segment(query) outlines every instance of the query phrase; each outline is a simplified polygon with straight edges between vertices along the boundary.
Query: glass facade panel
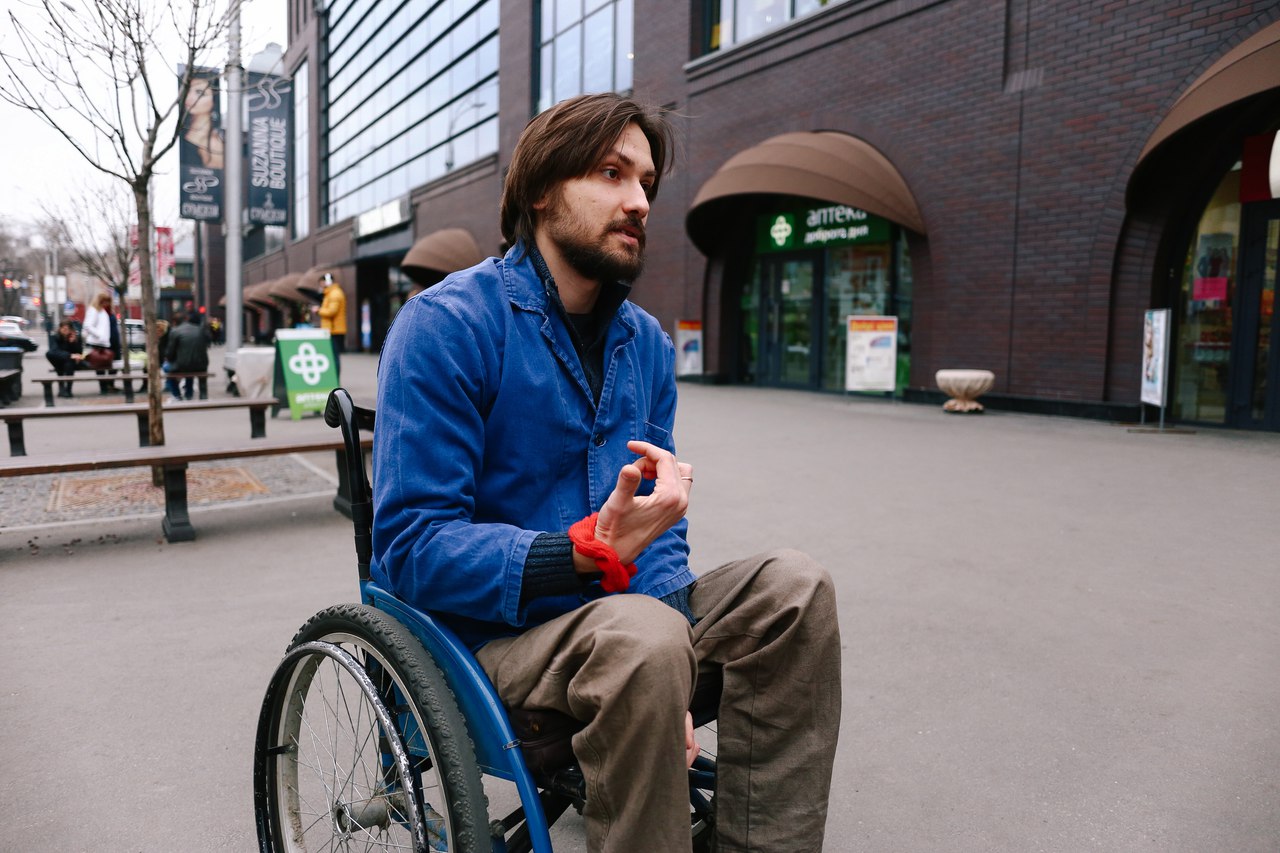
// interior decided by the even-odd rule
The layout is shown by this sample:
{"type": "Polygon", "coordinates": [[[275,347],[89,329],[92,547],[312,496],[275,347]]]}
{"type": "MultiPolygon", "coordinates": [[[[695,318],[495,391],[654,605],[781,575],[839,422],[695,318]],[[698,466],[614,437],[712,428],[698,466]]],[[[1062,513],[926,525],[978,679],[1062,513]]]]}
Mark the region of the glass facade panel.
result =
{"type": "Polygon", "coordinates": [[[612,82],[612,70],[614,54],[613,41],[614,30],[612,8],[606,8],[596,12],[586,19],[584,25],[583,92],[610,91],[612,82]]]}
{"type": "Polygon", "coordinates": [[[537,92],[537,111],[542,111],[564,99],[588,92],[628,91],[632,84],[632,0],[570,0],[543,0],[539,14],[540,28],[537,92]]]}
{"type": "Polygon", "coordinates": [[[310,176],[309,119],[308,103],[309,89],[308,64],[304,61],[294,71],[292,88],[294,101],[293,108],[293,195],[290,226],[294,240],[309,235],[309,180],[310,176]]]}
{"type": "Polygon", "coordinates": [[[339,18],[330,6],[333,25],[328,36],[329,75],[326,143],[330,172],[323,186],[326,196],[322,209],[328,223],[353,216],[405,194],[414,186],[441,177],[445,172],[497,152],[497,135],[475,130],[497,116],[498,0],[444,0],[430,5],[389,0],[347,0],[339,18]]]}
{"type": "Polygon", "coordinates": [[[1187,250],[1178,303],[1174,310],[1177,328],[1175,351],[1175,385],[1172,396],[1172,410],[1175,418],[1187,421],[1222,423],[1226,418],[1232,332],[1232,307],[1236,294],[1236,262],[1240,236],[1239,170],[1232,170],[1223,180],[1205,209],[1187,250]]]}
{"type": "Polygon", "coordinates": [[[575,25],[556,37],[553,47],[555,55],[554,94],[554,101],[558,102],[582,92],[581,83],[582,62],[581,57],[581,25],[575,25]]]}

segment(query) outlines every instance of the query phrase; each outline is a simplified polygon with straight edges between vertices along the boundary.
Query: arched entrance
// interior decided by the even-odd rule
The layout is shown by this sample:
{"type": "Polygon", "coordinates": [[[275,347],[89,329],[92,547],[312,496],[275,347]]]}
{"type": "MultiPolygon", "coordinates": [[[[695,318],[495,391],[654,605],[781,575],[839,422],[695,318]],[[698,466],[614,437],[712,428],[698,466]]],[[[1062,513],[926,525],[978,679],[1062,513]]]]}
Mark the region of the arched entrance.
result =
{"type": "Polygon", "coordinates": [[[707,371],[732,382],[823,390],[844,389],[848,318],[857,315],[896,318],[898,331],[897,389],[905,388],[910,358],[914,287],[909,242],[922,251],[923,220],[906,182],[888,159],[867,142],[842,132],[794,132],[771,138],[730,158],[700,189],[685,219],[689,236],[708,259],[704,315],[710,339],[718,342],[718,352],[708,352],[707,371]]]}
{"type": "Polygon", "coordinates": [[[1280,320],[1275,311],[1277,254],[1280,249],[1280,113],[1280,26],[1279,22],[1261,30],[1225,54],[1188,87],[1147,142],[1129,185],[1127,202],[1133,223],[1149,222],[1160,231],[1152,303],[1171,309],[1173,319],[1169,411],[1177,421],[1280,431],[1280,320]]]}

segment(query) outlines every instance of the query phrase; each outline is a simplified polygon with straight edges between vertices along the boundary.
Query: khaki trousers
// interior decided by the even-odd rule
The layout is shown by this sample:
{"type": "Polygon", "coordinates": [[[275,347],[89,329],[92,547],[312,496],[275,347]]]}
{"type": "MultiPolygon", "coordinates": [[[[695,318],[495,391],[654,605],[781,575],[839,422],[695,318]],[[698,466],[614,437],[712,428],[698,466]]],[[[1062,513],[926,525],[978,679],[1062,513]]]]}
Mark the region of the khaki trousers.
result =
{"type": "Polygon", "coordinates": [[[557,710],[586,723],[572,741],[587,784],[586,820],[588,849],[594,853],[678,853],[691,850],[684,722],[698,666],[721,665],[724,684],[718,722],[717,845],[718,851],[821,851],[840,715],[840,642],[833,586],[827,571],[803,553],[781,550],[730,563],[700,577],[690,595],[691,610],[700,619],[695,627],[671,607],[649,596],[622,594],[596,600],[518,637],[494,640],[476,654],[507,706],[557,710]]]}

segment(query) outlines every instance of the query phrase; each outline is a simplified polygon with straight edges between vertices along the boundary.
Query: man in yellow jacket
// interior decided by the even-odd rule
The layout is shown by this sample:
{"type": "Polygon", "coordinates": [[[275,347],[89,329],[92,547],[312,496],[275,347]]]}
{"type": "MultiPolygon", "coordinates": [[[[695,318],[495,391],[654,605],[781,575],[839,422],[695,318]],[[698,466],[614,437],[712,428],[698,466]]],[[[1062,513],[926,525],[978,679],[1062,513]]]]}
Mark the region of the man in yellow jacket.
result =
{"type": "Polygon", "coordinates": [[[316,310],[320,318],[321,328],[330,331],[335,364],[335,371],[340,377],[340,354],[345,351],[345,337],[347,330],[345,294],[335,277],[329,273],[325,273],[323,279],[325,284],[322,303],[316,310]]]}

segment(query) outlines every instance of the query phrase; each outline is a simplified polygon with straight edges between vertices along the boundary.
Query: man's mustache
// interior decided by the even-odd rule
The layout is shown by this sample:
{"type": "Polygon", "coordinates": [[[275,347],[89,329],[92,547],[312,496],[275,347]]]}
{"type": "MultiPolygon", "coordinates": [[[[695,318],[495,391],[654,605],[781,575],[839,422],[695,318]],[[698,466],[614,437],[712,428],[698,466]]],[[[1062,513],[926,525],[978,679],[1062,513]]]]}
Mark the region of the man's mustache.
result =
{"type": "Polygon", "coordinates": [[[636,238],[639,244],[640,248],[644,248],[646,239],[646,232],[644,222],[638,217],[629,217],[629,218],[617,220],[611,223],[606,230],[609,232],[622,232],[627,233],[636,238]]]}

